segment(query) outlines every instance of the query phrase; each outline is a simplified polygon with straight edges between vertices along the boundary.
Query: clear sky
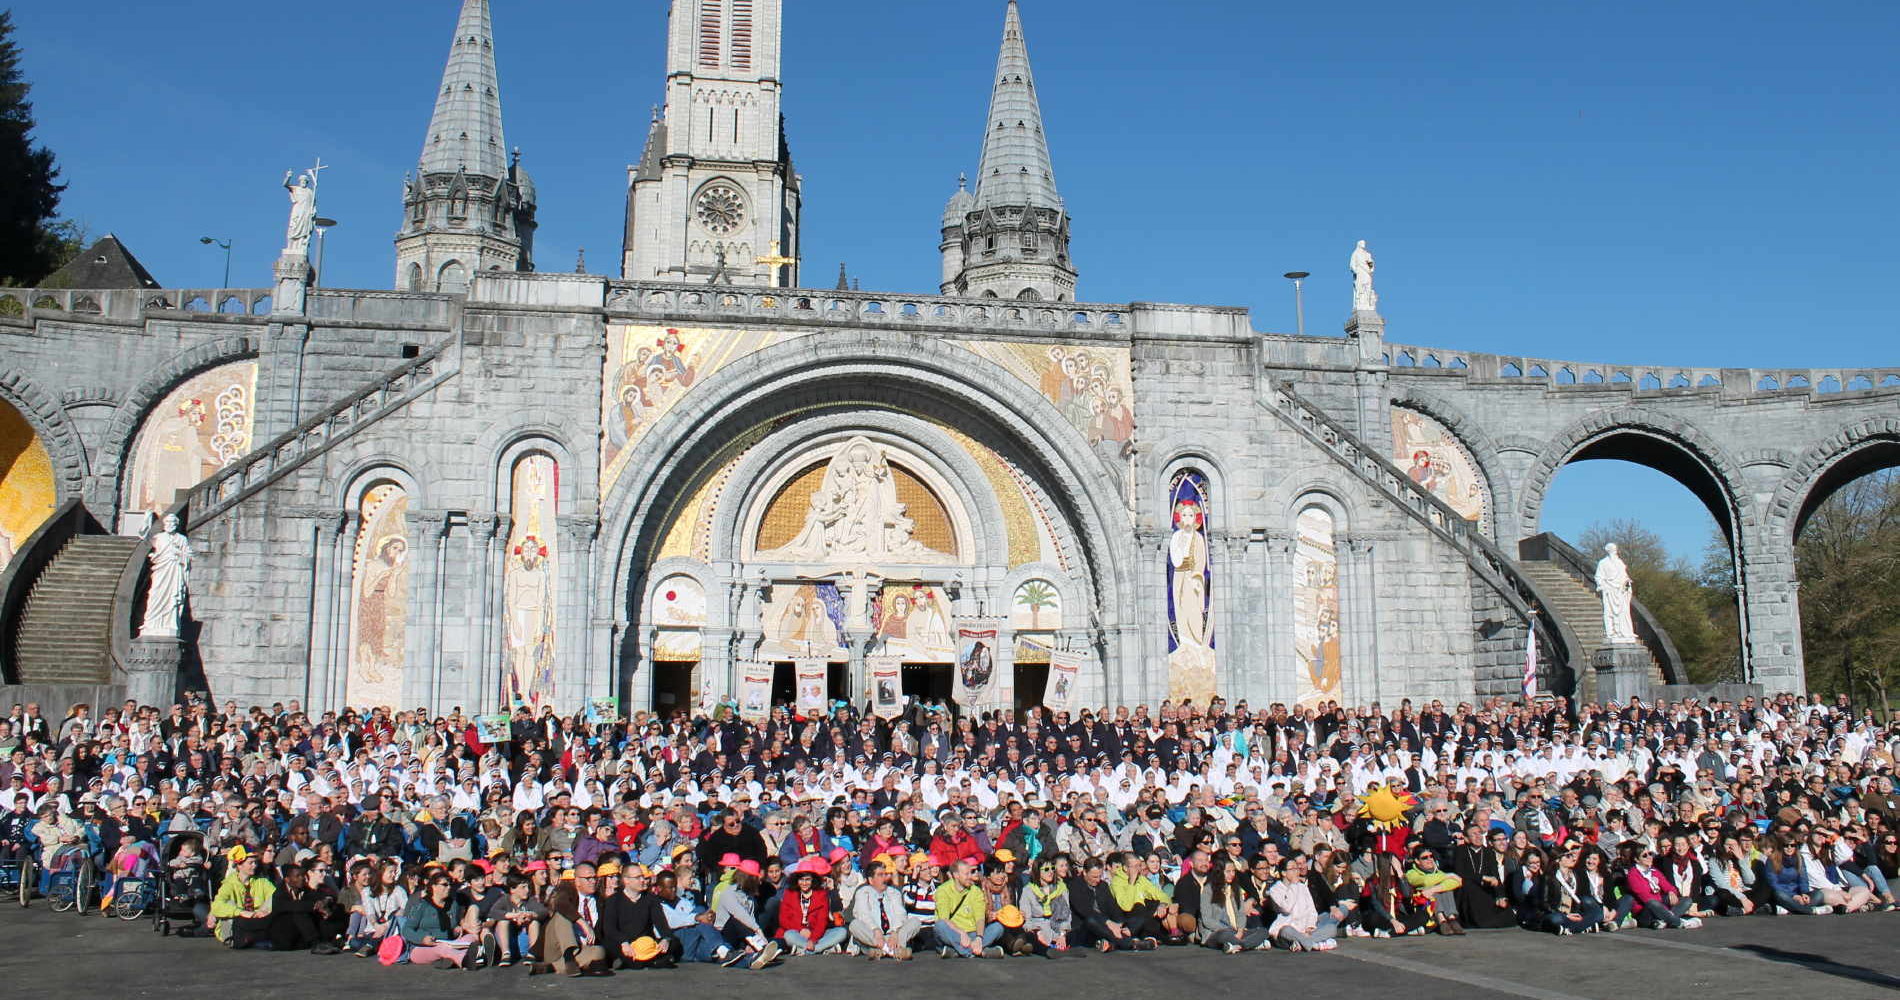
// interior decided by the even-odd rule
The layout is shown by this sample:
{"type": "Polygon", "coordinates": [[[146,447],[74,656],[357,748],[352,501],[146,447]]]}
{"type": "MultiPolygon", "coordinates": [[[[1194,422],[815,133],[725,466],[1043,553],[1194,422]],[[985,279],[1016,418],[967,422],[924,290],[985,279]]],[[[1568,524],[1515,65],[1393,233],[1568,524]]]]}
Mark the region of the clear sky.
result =
{"type": "MultiPolygon", "coordinates": [[[[1597,361],[1725,367],[1900,363],[1888,294],[1899,272],[1900,6],[1891,0],[1666,2],[1635,5],[1367,0],[1352,4],[1025,0],[1024,18],[1061,189],[1073,216],[1083,299],[1249,305],[1260,330],[1293,327],[1285,270],[1307,270],[1308,331],[1336,334],[1349,306],[1348,249],[1363,238],[1376,250],[1388,337],[1398,342],[1597,361]]],[[[235,238],[233,284],[263,287],[286,219],[282,172],[324,158],[322,213],[343,223],[330,237],[326,284],[389,288],[403,172],[417,160],[460,0],[333,0],[320,6],[233,0],[96,0],[15,8],[43,140],[57,152],[70,186],[63,209],[98,233],[116,232],[166,285],[205,287],[221,281],[224,257],[198,237],[235,238]]],[[[805,281],[829,286],[842,260],[867,290],[934,290],[940,213],[960,171],[974,169],[1004,7],[1000,0],[790,0],[785,33],[785,107],[795,163],[805,179],[805,281]]],[[[520,146],[540,189],[539,266],[568,271],[582,246],[596,274],[617,267],[627,164],[639,156],[651,105],[662,98],[664,0],[493,0],[508,143],[520,146]]],[[[1545,509],[1545,526],[1573,538],[1596,518],[1641,516],[1682,553],[1699,554],[1711,522],[1686,490],[1635,466],[1596,461],[1567,468],[1545,509]]]]}

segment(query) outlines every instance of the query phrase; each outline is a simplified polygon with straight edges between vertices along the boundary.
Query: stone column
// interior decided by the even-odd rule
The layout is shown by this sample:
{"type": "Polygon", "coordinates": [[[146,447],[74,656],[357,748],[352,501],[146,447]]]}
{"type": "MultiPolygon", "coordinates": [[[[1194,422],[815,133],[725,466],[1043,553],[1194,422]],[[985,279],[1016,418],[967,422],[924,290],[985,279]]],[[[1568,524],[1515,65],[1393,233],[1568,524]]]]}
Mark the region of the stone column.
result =
{"type": "Polygon", "coordinates": [[[273,292],[272,307],[274,316],[302,316],[306,310],[306,296],[311,275],[311,270],[307,256],[303,254],[284,253],[274,266],[275,287],[273,292]]]}
{"type": "Polygon", "coordinates": [[[468,668],[472,676],[471,711],[478,714],[496,709],[501,706],[500,660],[496,650],[494,636],[501,633],[490,629],[499,619],[494,578],[497,558],[498,535],[507,519],[495,511],[470,514],[467,550],[472,567],[467,605],[469,632],[468,668]]]}
{"type": "Polygon", "coordinates": [[[1761,685],[1767,695],[1807,692],[1806,685],[1798,591],[1793,540],[1775,526],[1747,528],[1738,533],[1742,545],[1740,575],[1742,603],[1744,679],[1761,685]]]}
{"type": "Polygon", "coordinates": [[[1342,701],[1350,705],[1386,700],[1379,668],[1377,585],[1377,554],[1375,538],[1365,533],[1347,533],[1338,540],[1342,552],[1339,619],[1342,636],[1342,674],[1350,681],[1342,681],[1342,701]]]}
{"type": "Polygon", "coordinates": [[[600,520],[593,515],[560,515],[557,519],[560,542],[560,577],[556,585],[556,620],[557,677],[554,695],[556,704],[577,710],[585,697],[613,694],[613,683],[605,671],[596,675],[586,657],[572,654],[584,647],[592,568],[594,540],[600,520]]]}
{"type": "Polygon", "coordinates": [[[176,636],[139,636],[132,641],[126,669],[127,679],[126,697],[144,705],[169,706],[177,699],[178,678],[184,650],[183,640],[176,636]]]}
{"type": "Polygon", "coordinates": [[[345,705],[353,634],[355,550],[356,535],[360,529],[361,515],[357,510],[342,511],[338,521],[333,561],[336,568],[332,590],[337,610],[331,621],[329,650],[326,659],[327,707],[339,709],[345,705]]]}
{"type": "Polygon", "coordinates": [[[1265,593],[1262,611],[1264,671],[1261,684],[1254,693],[1264,704],[1279,702],[1291,704],[1296,690],[1292,671],[1294,642],[1293,563],[1296,541],[1295,533],[1285,530],[1268,530],[1262,550],[1261,562],[1265,593]]]}

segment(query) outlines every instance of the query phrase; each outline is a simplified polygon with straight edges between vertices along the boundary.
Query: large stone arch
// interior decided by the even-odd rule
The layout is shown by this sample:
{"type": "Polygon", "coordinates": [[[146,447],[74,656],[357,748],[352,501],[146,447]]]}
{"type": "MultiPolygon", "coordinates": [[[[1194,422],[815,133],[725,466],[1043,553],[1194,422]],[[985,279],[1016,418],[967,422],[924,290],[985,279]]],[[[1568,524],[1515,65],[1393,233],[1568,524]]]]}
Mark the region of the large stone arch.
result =
{"type": "Polygon", "coordinates": [[[1815,509],[1836,491],[1865,474],[1900,465],[1900,417],[1882,415],[1848,423],[1810,447],[1789,465],[1764,513],[1769,526],[1783,532],[1791,545],[1815,509]]]}
{"type": "MultiPolygon", "coordinates": [[[[681,498],[714,469],[715,458],[732,439],[751,428],[816,408],[858,406],[916,411],[939,405],[982,427],[982,437],[1039,482],[1065,519],[1078,527],[1103,643],[1123,663],[1135,656],[1132,595],[1125,584],[1133,557],[1133,526],[1117,489],[1084,439],[1046,399],[999,366],[967,350],[934,339],[879,331],[838,331],[784,341],[729,364],[696,386],[634,446],[624,474],[603,501],[602,572],[595,582],[595,607],[624,628],[645,585],[644,555],[652,550],[681,498]]],[[[630,637],[623,633],[608,658],[623,661],[630,637]]]]}
{"type": "Polygon", "coordinates": [[[213,340],[175,354],[159,363],[125,395],[111,421],[99,449],[97,472],[89,501],[95,509],[110,511],[115,522],[123,501],[125,460],[147,418],[162,400],[182,383],[199,374],[228,363],[256,359],[259,355],[259,345],[252,336],[238,335],[213,340]]]}
{"type": "Polygon", "coordinates": [[[1442,425],[1463,445],[1483,476],[1488,490],[1493,533],[1502,536],[1513,506],[1513,490],[1503,452],[1506,446],[1497,441],[1483,425],[1469,417],[1459,406],[1443,396],[1415,386],[1400,384],[1392,386],[1391,404],[1415,410],[1432,418],[1442,425]]]}
{"type": "Polygon", "coordinates": [[[1537,534],[1543,500],[1559,469],[1573,461],[1595,458],[1612,458],[1633,461],[1669,475],[1702,500],[1732,543],[1754,520],[1753,501],[1745,486],[1741,465],[1712,436],[1694,424],[1670,414],[1638,406],[1591,412],[1552,436],[1527,473],[1517,516],[1518,539],[1537,534]]]}
{"type": "Polygon", "coordinates": [[[14,407],[33,429],[48,453],[53,465],[56,497],[62,503],[81,493],[86,484],[90,463],[83,440],[67,411],[23,369],[12,368],[0,371],[0,400],[14,407]]]}

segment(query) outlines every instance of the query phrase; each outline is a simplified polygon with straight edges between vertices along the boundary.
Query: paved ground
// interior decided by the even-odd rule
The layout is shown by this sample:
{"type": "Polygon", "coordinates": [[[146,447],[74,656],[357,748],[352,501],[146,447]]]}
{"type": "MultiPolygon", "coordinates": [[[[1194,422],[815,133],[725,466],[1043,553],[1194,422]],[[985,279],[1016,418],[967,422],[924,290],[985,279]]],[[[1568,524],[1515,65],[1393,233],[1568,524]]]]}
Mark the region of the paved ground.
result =
{"type": "Polygon", "coordinates": [[[1248,954],[1229,958],[1197,947],[1108,956],[947,962],[932,956],[901,965],[828,956],[795,960],[755,974],[696,966],[670,972],[621,973],[612,979],[527,978],[521,968],[464,973],[407,967],[384,969],[369,959],[227,951],[208,941],[159,938],[149,925],[53,913],[37,903],[34,910],[0,909],[0,979],[9,997],[293,998],[311,1000],[340,996],[426,998],[499,997],[623,998],[641,990],[681,996],[832,997],[844,992],[928,1000],[1034,990],[1038,996],[1167,999],[1214,990],[1298,996],[1449,1000],[1613,1000],[1702,996],[1734,1000],[1759,997],[1893,998],[1900,987],[1900,913],[1848,917],[1746,918],[1714,921],[1699,931],[1635,931],[1561,939],[1515,931],[1476,932],[1462,939],[1349,940],[1329,954],[1248,954]]]}

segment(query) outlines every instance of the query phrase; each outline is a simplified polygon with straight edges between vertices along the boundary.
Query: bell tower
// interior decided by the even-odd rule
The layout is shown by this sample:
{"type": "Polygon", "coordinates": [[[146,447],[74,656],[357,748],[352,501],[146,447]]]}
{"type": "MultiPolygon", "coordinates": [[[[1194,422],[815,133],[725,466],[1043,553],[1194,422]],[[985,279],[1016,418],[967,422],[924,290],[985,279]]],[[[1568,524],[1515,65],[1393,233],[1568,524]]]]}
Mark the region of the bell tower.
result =
{"type": "Polygon", "coordinates": [[[800,185],[784,135],[781,108],[781,25],[783,0],[672,0],[669,14],[666,99],[651,121],[641,161],[630,168],[621,275],[628,280],[669,280],[794,287],[798,282],[800,185]]]}

